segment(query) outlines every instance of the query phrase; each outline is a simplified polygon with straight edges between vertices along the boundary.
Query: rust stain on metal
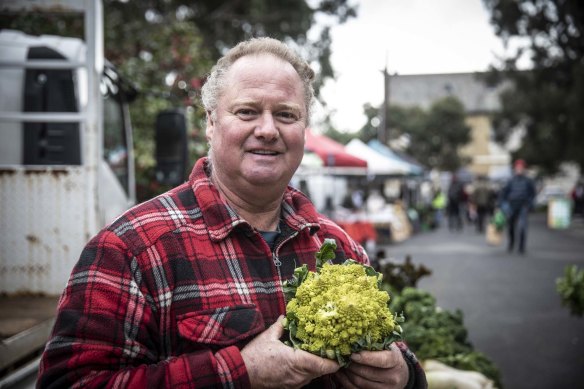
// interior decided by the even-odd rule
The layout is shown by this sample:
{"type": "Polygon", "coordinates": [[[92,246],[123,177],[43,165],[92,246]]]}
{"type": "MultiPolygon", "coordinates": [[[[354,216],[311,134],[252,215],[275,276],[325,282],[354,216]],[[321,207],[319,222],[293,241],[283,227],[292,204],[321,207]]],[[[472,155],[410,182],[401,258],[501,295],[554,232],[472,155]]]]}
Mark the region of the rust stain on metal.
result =
{"type": "Polygon", "coordinates": [[[66,169],[54,169],[50,168],[52,169],[29,169],[25,170],[25,174],[28,175],[43,175],[47,173],[57,178],[61,176],[69,175],[69,171],[66,169]]]}
{"type": "Polygon", "coordinates": [[[6,176],[6,175],[10,176],[16,174],[16,171],[12,169],[0,169],[0,176],[6,176]]]}
{"type": "Polygon", "coordinates": [[[27,236],[26,234],[26,240],[31,243],[36,244],[34,243],[39,243],[40,240],[37,236],[28,234],[27,236]]]}
{"type": "Polygon", "coordinates": [[[64,169],[59,169],[61,170],[51,170],[51,173],[54,177],[65,176],[69,174],[69,171],[64,169]]]}

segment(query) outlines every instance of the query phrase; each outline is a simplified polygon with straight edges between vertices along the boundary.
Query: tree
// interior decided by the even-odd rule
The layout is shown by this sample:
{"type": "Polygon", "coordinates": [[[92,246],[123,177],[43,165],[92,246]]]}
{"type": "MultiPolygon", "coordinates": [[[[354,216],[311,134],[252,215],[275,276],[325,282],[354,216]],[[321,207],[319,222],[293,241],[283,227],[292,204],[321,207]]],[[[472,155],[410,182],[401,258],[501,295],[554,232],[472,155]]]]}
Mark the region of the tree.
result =
{"type": "Polygon", "coordinates": [[[573,161],[584,170],[584,112],[581,108],[584,104],[584,3],[577,0],[482,0],[491,14],[491,21],[497,34],[507,43],[514,38],[523,38],[520,49],[497,66],[493,66],[493,70],[489,81],[496,82],[502,79],[511,80],[514,86],[502,95],[502,110],[495,119],[496,139],[505,141],[516,126],[524,126],[526,133],[522,146],[515,155],[541,168],[544,173],[554,173],[562,162],[573,161]],[[517,62],[524,56],[528,56],[532,63],[530,71],[518,71],[517,62]]]}
{"type": "MultiPolygon", "coordinates": [[[[389,120],[388,124],[390,129],[391,141],[401,137],[406,137],[409,143],[405,150],[410,155],[424,165],[446,171],[455,171],[467,162],[458,153],[459,148],[470,141],[470,128],[465,125],[465,111],[461,102],[453,97],[447,97],[435,102],[427,112],[418,107],[403,107],[395,105],[389,105],[389,120]]],[[[377,127],[380,123],[379,110],[367,104],[364,107],[364,112],[368,119],[366,124],[360,131],[360,138],[366,142],[377,137],[377,127]]]]}
{"type": "Polygon", "coordinates": [[[457,99],[453,97],[447,97],[433,103],[428,114],[425,127],[424,125],[423,131],[416,132],[412,131],[411,136],[411,140],[409,149],[410,153],[422,163],[428,166],[434,166],[441,170],[450,171],[456,171],[467,161],[460,156],[458,152],[460,147],[467,144],[470,140],[470,129],[465,123],[465,109],[461,102],[457,99]]]}
{"type": "MultiPolygon", "coordinates": [[[[380,108],[375,107],[368,103],[363,105],[363,111],[366,118],[367,118],[366,122],[359,132],[359,139],[366,143],[373,139],[377,139],[377,134],[378,128],[381,124],[380,112],[380,108]]],[[[391,106],[390,109],[391,112],[391,106]]]]}
{"type": "Polygon", "coordinates": [[[156,32],[150,28],[142,29],[140,27],[159,27],[172,22],[183,22],[192,25],[198,32],[203,45],[210,55],[211,59],[215,60],[239,41],[253,37],[268,36],[283,40],[295,47],[311,62],[319,69],[316,85],[317,92],[325,79],[334,76],[334,71],[330,62],[330,29],[333,24],[342,23],[356,16],[357,10],[355,6],[349,5],[347,0],[321,0],[317,1],[295,0],[285,0],[276,2],[267,0],[199,0],[195,2],[188,0],[152,0],[147,2],[133,1],[105,0],[105,7],[110,19],[115,12],[116,17],[111,25],[118,28],[111,33],[117,37],[117,53],[122,60],[124,56],[136,55],[156,32]],[[309,38],[309,32],[315,25],[317,15],[322,21],[314,38],[309,38]],[[136,18],[137,14],[144,18],[136,18]]]}

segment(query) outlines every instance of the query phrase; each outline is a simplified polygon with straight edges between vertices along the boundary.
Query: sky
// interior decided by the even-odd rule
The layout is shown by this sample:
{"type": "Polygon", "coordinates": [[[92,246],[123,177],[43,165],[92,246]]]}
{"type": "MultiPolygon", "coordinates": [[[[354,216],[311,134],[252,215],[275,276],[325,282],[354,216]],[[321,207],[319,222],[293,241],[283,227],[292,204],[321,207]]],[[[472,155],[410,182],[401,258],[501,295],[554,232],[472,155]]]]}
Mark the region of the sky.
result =
{"type": "MultiPolygon", "coordinates": [[[[365,123],[362,106],[366,103],[380,105],[383,98],[383,79],[382,70],[386,65],[389,74],[427,74],[484,71],[493,63],[497,63],[497,57],[505,53],[503,43],[495,34],[489,22],[489,14],[481,0],[353,0],[351,4],[359,4],[358,16],[332,29],[332,63],[337,79],[328,81],[322,91],[322,95],[333,115],[333,123],[338,130],[350,132],[358,131],[365,123]]],[[[322,114],[322,108],[316,107],[315,120],[322,114]]]]}

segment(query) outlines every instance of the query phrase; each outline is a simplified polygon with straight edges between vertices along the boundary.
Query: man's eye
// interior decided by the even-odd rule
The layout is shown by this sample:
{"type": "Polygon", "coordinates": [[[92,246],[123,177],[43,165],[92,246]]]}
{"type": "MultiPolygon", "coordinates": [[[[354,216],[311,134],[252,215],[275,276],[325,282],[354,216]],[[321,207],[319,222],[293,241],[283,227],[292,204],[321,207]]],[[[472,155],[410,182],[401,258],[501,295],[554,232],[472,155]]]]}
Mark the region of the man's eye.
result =
{"type": "Polygon", "coordinates": [[[298,120],[298,115],[292,112],[284,111],[278,113],[278,117],[282,120],[286,122],[293,122],[298,120]]]}
{"type": "Polygon", "coordinates": [[[236,111],[236,115],[241,118],[246,119],[250,119],[256,117],[256,115],[257,115],[255,111],[251,109],[240,109],[236,111]]]}

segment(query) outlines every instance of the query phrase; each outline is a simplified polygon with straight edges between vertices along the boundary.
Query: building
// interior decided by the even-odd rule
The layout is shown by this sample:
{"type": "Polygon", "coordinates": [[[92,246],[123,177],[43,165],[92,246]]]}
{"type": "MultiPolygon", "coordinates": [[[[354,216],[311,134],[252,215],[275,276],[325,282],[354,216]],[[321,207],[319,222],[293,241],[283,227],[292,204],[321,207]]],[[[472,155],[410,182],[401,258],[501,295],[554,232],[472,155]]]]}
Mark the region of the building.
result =
{"type": "Polygon", "coordinates": [[[392,75],[388,79],[389,101],[390,105],[400,105],[406,107],[418,106],[423,109],[429,109],[435,101],[450,96],[456,97],[464,105],[466,112],[466,123],[471,129],[471,140],[468,145],[459,150],[462,156],[467,156],[471,158],[470,164],[466,167],[471,173],[485,175],[493,179],[504,179],[510,175],[510,150],[517,146],[512,142],[505,148],[494,142],[492,116],[500,108],[499,95],[508,84],[500,84],[494,87],[489,86],[480,79],[481,73],[454,73],[450,74],[392,75]]]}

